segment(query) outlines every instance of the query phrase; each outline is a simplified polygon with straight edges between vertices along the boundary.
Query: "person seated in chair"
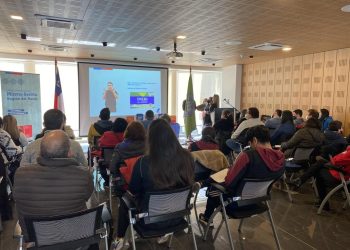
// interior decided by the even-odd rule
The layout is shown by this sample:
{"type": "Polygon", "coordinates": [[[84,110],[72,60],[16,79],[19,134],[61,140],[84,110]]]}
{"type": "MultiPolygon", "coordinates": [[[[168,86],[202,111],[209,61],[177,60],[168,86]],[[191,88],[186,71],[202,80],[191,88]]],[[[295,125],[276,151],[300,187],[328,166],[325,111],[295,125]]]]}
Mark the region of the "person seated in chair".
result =
{"type": "Polygon", "coordinates": [[[234,128],[233,115],[228,109],[224,109],[226,110],[223,110],[221,115],[221,119],[215,123],[213,127],[214,127],[216,135],[215,137],[218,142],[220,149],[225,155],[229,154],[231,150],[227,147],[226,142],[230,137],[234,128]]]}
{"type": "Polygon", "coordinates": [[[91,125],[88,132],[88,142],[90,146],[96,146],[98,145],[94,145],[94,137],[98,137],[103,135],[104,132],[109,131],[111,130],[113,125],[112,121],[110,121],[110,110],[107,108],[103,108],[100,112],[99,118],[101,119],[91,125]]]}
{"type": "MultiPolygon", "coordinates": [[[[48,133],[53,130],[63,130],[64,126],[64,115],[61,110],[54,109],[50,109],[44,113],[44,134],[48,133]]],[[[38,157],[39,157],[40,153],[41,137],[28,145],[22,157],[21,162],[21,166],[35,164],[38,157]]],[[[70,140],[70,148],[72,157],[76,159],[81,165],[88,166],[87,161],[84,154],[81,146],[78,142],[74,140],[70,140]]]]}
{"type": "Polygon", "coordinates": [[[301,109],[297,109],[293,111],[293,121],[296,128],[297,129],[299,129],[303,127],[304,123],[304,119],[302,117],[303,113],[301,109]]]}
{"type": "Polygon", "coordinates": [[[219,148],[219,146],[215,140],[215,129],[212,127],[204,127],[202,131],[202,138],[198,141],[193,142],[189,145],[188,149],[192,152],[202,150],[218,150],[219,148]]]}
{"type": "Polygon", "coordinates": [[[328,130],[329,125],[333,120],[333,119],[329,114],[329,110],[325,109],[321,109],[320,112],[321,112],[321,116],[320,116],[319,120],[322,124],[322,129],[320,130],[325,131],[327,128],[328,130]]]}
{"type": "Polygon", "coordinates": [[[237,153],[241,151],[241,147],[242,141],[246,141],[245,138],[245,132],[250,128],[259,125],[264,125],[262,121],[260,120],[259,115],[259,110],[255,107],[250,107],[248,110],[247,117],[246,115],[247,120],[243,121],[234,132],[229,140],[226,141],[227,146],[235,152],[237,152],[237,153]]]}
{"type": "Polygon", "coordinates": [[[279,145],[283,142],[291,138],[295,132],[295,127],[293,123],[293,119],[292,112],[288,110],[284,110],[282,113],[281,123],[277,128],[271,135],[271,144],[274,145],[279,145]]]}
{"type": "Polygon", "coordinates": [[[141,122],[146,130],[147,130],[151,123],[154,119],[155,118],[154,113],[152,110],[147,110],[145,114],[145,119],[142,121],[141,122]]]}
{"type": "MultiPolygon", "coordinates": [[[[309,178],[314,177],[316,178],[316,185],[319,197],[319,201],[316,205],[320,205],[322,201],[327,195],[327,190],[334,187],[339,184],[341,180],[338,171],[327,168],[327,164],[330,164],[334,166],[343,167],[343,169],[345,180],[350,180],[350,146],[348,146],[346,150],[343,152],[334,156],[328,161],[324,159],[320,159],[315,163],[308,168],[306,172],[300,177],[295,179],[292,183],[294,185],[299,189],[309,178]]],[[[324,210],[330,210],[329,203],[326,203],[324,210]]]]}
{"type": "Polygon", "coordinates": [[[325,139],[324,144],[321,148],[321,156],[326,159],[328,159],[330,154],[332,156],[339,154],[345,150],[348,143],[342,134],[343,130],[342,126],[342,122],[336,120],[331,122],[330,123],[328,127],[329,128],[324,131],[325,139]]]}
{"type": "MultiPolygon", "coordinates": [[[[248,130],[246,136],[250,146],[250,149],[239,154],[234,164],[229,170],[225,179],[224,186],[234,194],[237,190],[241,181],[245,178],[256,178],[258,179],[277,178],[284,173],[285,158],[282,152],[272,149],[270,141],[269,129],[263,126],[254,126],[248,130]]],[[[201,222],[207,223],[212,214],[217,206],[220,204],[219,197],[208,197],[205,212],[199,215],[201,222]]]]}
{"type": "Polygon", "coordinates": [[[282,120],[281,119],[282,114],[282,110],[278,109],[276,109],[272,116],[272,118],[267,120],[265,123],[265,127],[269,128],[271,132],[274,132],[276,128],[280,126],[282,120]]]}
{"type": "MultiPolygon", "coordinates": [[[[139,159],[136,163],[129,186],[129,190],[134,196],[137,204],[139,204],[139,210],[143,211],[143,199],[146,192],[154,191],[171,190],[191,186],[194,180],[194,161],[190,154],[187,150],[182,148],[174,133],[168,123],[164,119],[159,119],[152,122],[149,128],[147,140],[147,145],[148,151],[147,155],[139,159]]],[[[125,234],[129,224],[128,209],[122,200],[121,202],[118,215],[118,222],[117,237],[113,244],[114,249],[122,249],[125,234]]],[[[168,224],[159,224],[155,223],[148,225],[150,229],[155,228],[166,228],[168,224]]],[[[177,223],[177,221],[169,221],[169,223],[177,223]]]]}
{"type": "Polygon", "coordinates": [[[20,167],[15,174],[14,197],[19,218],[19,222],[26,238],[27,233],[23,218],[27,216],[47,216],[62,215],[80,211],[86,209],[86,202],[91,196],[93,189],[93,181],[92,176],[87,168],[80,165],[78,161],[71,157],[70,147],[71,141],[66,133],[62,130],[54,130],[46,133],[41,139],[40,148],[40,154],[36,162],[24,167],[20,167]]]}
{"type": "Polygon", "coordinates": [[[321,131],[321,125],[319,121],[313,117],[310,117],[306,122],[304,127],[296,132],[291,139],[290,139],[286,142],[281,143],[281,148],[284,152],[286,158],[293,157],[294,152],[296,148],[311,148],[320,147],[323,143],[325,139],[324,135],[321,131]]]}

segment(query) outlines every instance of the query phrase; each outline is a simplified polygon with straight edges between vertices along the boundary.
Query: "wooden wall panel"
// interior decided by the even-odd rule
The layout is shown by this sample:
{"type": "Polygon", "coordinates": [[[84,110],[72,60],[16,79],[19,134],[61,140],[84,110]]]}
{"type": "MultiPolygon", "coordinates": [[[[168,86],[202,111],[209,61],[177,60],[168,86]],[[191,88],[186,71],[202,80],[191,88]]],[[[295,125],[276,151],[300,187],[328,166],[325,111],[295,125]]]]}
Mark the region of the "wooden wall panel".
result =
{"type": "Polygon", "coordinates": [[[274,106],[274,94],[275,76],[275,61],[270,61],[268,62],[267,63],[267,70],[268,68],[267,74],[268,72],[267,79],[267,97],[266,104],[267,102],[266,109],[266,114],[273,114],[274,106]]]}
{"type": "Polygon", "coordinates": [[[259,98],[259,107],[260,114],[266,114],[266,107],[267,89],[267,79],[268,63],[261,63],[260,74],[260,79],[259,98]]]}
{"type": "Polygon", "coordinates": [[[312,78],[311,93],[311,108],[318,110],[321,108],[322,86],[323,81],[324,63],[324,57],[325,53],[321,51],[321,53],[314,54],[312,67],[313,66],[312,78]]]}
{"type": "Polygon", "coordinates": [[[283,68],[284,64],[284,60],[282,59],[278,60],[276,60],[275,67],[275,80],[274,99],[274,110],[277,109],[281,109],[282,107],[282,100],[283,82],[283,75],[284,71],[283,68]]]}
{"type": "Polygon", "coordinates": [[[336,62],[337,54],[337,50],[332,50],[334,51],[329,51],[325,52],[324,66],[323,81],[321,100],[321,108],[325,108],[329,110],[331,114],[333,111],[334,92],[335,76],[336,62]]]}
{"type": "MultiPolygon", "coordinates": [[[[347,101],[348,97],[348,92],[350,89],[348,89],[349,80],[350,60],[350,49],[342,49],[337,51],[336,69],[334,87],[334,93],[333,112],[331,113],[334,119],[338,120],[343,121],[350,119],[350,115],[348,112],[346,115],[346,107],[350,105],[350,101],[347,101]]],[[[347,134],[350,133],[350,127],[344,124],[344,128],[347,127],[347,134]]]]}
{"type": "Polygon", "coordinates": [[[293,58],[293,62],[292,81],[291,100],[291,104],[290,108],[292,111],[296,109],[300,109],[301,108],[300,103],[301,90],[302,74],[302,56],[298,56],[293,58]]]}
{"type": "Polygon", "coordinates": [[[260,75],[261,63],[258,63],[254,64],[254,76],[253,93],[253,97],[252,106],[255,107],[259,108],[259,93],[260,79],[260,75]]]}
{"type": "Polygon", "coordinates": [[[309,55],[307,55],[303,56],[302,77],[301,89],[300,104],[300,109],[303,110],[303,114],[305,114],[310,107],[311,105],[311,87],[313,67],[312,66],[313,58],[313,54],[309,55]]]}
{"type": "Polygon", "coordinates": [[[243,109],[247,108],[247,103],[248,85],[248,69],[247,65],[243,65],[242,73],[242,77],[241,98],[241,109],[243,109]]]}
{"type": "Polygon", "coordinates": [[[318,110],[323,107],[329,109],[331,114],[334,118],[343,122],[343,126],[345,130],[345,135],[350,134],[350,48],[343,49],[283,59],[270,61],[263,63],[244,65],[243,69],[242,92],[242,108],[257,106],[262,114],[272,114],[275,109],[285,109],[294,110],[298,108],[302,109],[305,117],[308,109],[313,108],[318,110]]]}
{"type": "Polygon", "coordinates": [[[288,58],[284,59],[283,73],[282,100],[282,110],[286,110],[290,109],[291,103],[292,83],[292,76],[293,62],[293,58],[288,58]]]}
{"type": "Polygon", "coordinates": [[[247,106],[250,107],[252,106],[253,95],[253,91],[254,73],[254,66],[253,64],[249,64],[247,68],[248,72],[248,80],[247,97],[247,106]]]}

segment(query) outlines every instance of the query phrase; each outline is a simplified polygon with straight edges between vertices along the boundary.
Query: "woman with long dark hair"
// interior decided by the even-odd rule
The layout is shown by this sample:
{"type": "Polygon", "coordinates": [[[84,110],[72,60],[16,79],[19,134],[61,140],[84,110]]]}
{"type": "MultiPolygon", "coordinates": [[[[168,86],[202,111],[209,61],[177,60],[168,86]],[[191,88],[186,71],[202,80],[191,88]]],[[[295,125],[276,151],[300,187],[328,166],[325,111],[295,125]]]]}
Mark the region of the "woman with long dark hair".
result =
{"type": "MultiPolygon", "coordinates": [[[[192,185],[194,178],[194,162],[189,152],[182,148],[173,131],[169,124],[164,119],[159,119],[152,122],[148,130],[147,145],[147,151],[146,155],[138,160],[135,165],[129,186],[129,191],[134,195],[141,211],[143,207],[143,197],[146,192],[153,191],[169,190],[176,189],[192,185]]],[[[122,201],[119,208],[117,238],[114,242],[114,249],[121,249],[123,244],[123,239],[129,223],[128,211],[126,206],[122,201]]],[[[167,226],[163,224],[157,226],[167,226]]]]}
{"type": "Polygon", "coordinates": [[[281,117],[281,123],[272,134],[271,137],[271,144],[274,145],[280,144],[285,141],[291,138],[295,132],[295,128],[293,120],[293,116],[292,112],[288,110],[284,110],[282,113],[281,117]]]}

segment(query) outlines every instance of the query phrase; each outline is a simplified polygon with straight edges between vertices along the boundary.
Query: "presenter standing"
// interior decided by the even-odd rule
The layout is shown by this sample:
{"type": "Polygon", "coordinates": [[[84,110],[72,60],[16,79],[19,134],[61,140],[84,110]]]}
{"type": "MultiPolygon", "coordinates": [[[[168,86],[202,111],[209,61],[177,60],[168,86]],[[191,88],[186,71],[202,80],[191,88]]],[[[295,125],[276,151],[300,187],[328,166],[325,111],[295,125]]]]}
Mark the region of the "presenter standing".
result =
{"type": "Polygon", "coordinates": [[[116,112],[116,105],[118,98],[118,92],[114,89],[112,81],[107,83],[107,88],[106,88],[104,93],[103,98],[105,101],[105,107],[109,108],[110,112],[116,112]]]}

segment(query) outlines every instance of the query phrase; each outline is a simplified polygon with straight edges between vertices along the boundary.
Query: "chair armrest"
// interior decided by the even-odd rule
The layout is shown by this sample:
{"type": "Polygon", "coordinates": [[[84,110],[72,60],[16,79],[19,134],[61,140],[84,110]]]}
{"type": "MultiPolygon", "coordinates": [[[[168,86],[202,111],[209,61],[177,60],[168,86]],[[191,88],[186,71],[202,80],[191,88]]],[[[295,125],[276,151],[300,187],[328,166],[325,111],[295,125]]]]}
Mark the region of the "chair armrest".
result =
{"type": "Polygon", "coordinates": [[[212,183],[211,185],[217,189],[221,192],[223,193],[227,193],[226,188],[224,186],[217,183],[212,183]]]}
{"type": "Polygon", "coordinates": [[[13,238],[21,238],[23,237],[22,230],[19,224],[19,221],[17,221],[17,222],[14,229],[13,238]]]}
{"type": "Polygon", "coordinates": [[[129,210],[136,210],[136,203],[135,196],[128,191],[127,191],[123,196],[122,198],[124,202],[125,203],[129,210]]]}
{"type": "Polygon", "coordinates": [[[217,183],[211,183],[211,187],[215,188],[213,189],[215,190],[209,190],[210,186],[207,191],[207,196],[210,197],[217,197],[221,195],[222,194],[226,194],[227,192],[226,188],[223,186],[217,183]]]}

